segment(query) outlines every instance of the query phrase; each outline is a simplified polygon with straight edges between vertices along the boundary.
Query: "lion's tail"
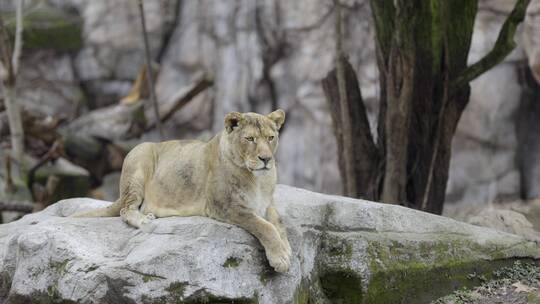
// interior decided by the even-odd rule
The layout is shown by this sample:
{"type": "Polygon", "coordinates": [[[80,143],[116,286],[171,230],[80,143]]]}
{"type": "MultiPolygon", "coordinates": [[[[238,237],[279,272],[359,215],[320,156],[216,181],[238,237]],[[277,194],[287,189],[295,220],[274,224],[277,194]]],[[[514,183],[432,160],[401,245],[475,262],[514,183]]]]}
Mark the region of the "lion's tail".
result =
{"type": "Polygon", "coordinates": [[[71,217],[113,217],[118,216],[120,215],[120,211],[122,207],[120,200],[117,200],[117,201],[106,207],[92,210],[79,212],[72,215],[69,216],[71,217]]]}

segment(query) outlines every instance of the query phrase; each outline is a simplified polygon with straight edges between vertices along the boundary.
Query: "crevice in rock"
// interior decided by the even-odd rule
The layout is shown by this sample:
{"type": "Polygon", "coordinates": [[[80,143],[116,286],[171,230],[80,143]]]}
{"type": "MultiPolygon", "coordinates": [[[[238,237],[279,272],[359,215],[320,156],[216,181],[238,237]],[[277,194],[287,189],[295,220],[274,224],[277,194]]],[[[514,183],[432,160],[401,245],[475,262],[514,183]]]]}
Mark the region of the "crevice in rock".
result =
{"type": "Polygon", "coordinates": [[[522,85],[523,91],[517,115],[516,116],[517,148],[516,159],[517,165],[520,175],[520,198],[524,200],[540,197],[540,137],[537,135],[540,134],[540,87],[535,80],[529,67],[526,62],[522,62],[518,67],[518,72],[520,84],[522,85]]]}
{"type": "Polygon", "coordinates": [[[168,278],[155,274],[146,273],[141,271],[136,270],[127,268],[121,268],[123,269],[139,275],[142,276],[142,280],[145,282],[146,282],[157,279],[166,279],[168,278]]]}
{"type": "Polygon", "coordinates": [[[353,271],[339,270],[334,270],[322,273],[319,278],[322,289],[327,298],[332,299],[336,303],[351,304],[362,303],[363,294],[361,280],[360,276],[353,271]]]}
{"type": "MultiPolygon", "coordinates": [[[[266,87],[267,93],[270,100],[272,110],[279,108],[279,98],[275,82],[271,75],[272,69],[277,63],[288,55],[290,47],[287,38],[287,33],[282,27],[282,22],[280,2],[275,0],[273,10],[274,21],[272,25],[265,24],[263,18],[263,8],[259,3],[255,7],[255,26],[257,37],[261,45],[262,73],[262,77],[259,82],[258,86],[266,87]]],[[[261,100],[251,99],[251,111],[258,111],[257,107],[261,100]]]]}

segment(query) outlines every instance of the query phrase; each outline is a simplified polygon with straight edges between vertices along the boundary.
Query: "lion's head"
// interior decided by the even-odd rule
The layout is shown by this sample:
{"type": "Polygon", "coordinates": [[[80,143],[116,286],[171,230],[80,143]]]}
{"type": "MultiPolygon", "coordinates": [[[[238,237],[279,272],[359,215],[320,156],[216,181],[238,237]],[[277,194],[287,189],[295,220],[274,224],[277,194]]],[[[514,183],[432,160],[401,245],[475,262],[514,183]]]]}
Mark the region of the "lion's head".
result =
{"type": "Polygon", "coordinates": [[[277,149],[279,136],[279,131],[285,120],[285,114],[283,110],[279,109],[267,115],[263,115],[255,113],[246,113],[232,112],[226,115],[225,120],[225,135],[228,145],[229,155],[236,165],[246,168],[252,172],[258,172],[262,173],[271,169],[275,164],[274,154],[277,149]]]}

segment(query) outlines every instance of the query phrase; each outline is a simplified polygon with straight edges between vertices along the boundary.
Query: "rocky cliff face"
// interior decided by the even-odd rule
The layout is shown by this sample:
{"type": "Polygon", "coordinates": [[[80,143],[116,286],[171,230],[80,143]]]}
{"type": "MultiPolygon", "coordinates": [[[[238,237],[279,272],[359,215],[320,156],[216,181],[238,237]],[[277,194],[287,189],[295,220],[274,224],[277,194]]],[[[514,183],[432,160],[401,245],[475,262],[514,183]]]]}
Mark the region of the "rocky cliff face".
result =
{"type": "Polygon", "coordinates": [[[396,206],[319,194],[286,186],[278,186],[275,197],[278,210],[282,215],[293,250],[291,268],[287,274],[278,274],[272,271],[257,240],[241,228],[201,217],[155,219],[156,228],[151,234],[129,227],[118,218],[68,218],[64,217],[77,211],[105,206],[108,202],[86,199],[72,199],[61,201],[41,212],[28,215],[20,220],[0,226],[0,303],[27,303],[31,301],[44,303],[261,303],[426,303],[462,286],[479,284],[479,277],[516,260],[540,259],[540,250],[536,244],[514,235],[469,225],[446,218],[396,206]]]}
{"type": "MultiPolygon", "coordinates": [[[[525,21],[516,37],[518,47],[500,64],[471,83],[472,89],[470,102],[461,119],[453,144],[453,151],[448,188],[448,201],[489,202],[522,198],[532,198],[538,195],[538,172],[540,165],[535,159],[539,152],[537,136],[539,129],[537,123],[540,113],[535,105],[538,100],[538,86],[531,75],[527,62],[535,62],[537,50],[535,29],[539,20],[535,13],[538,9],[539,1],[532,1],[525,21]]],[[[469,62],[473,63],[489,52],[497,37],[498,32],[508,12],[512,9],[514,1],[480,1],[479,11],[476,21],[472,47],[469,56],[469,62]]]]}
{"type": "MultiPolygon", "coordinates": [[[[288,117],[282,136],[279,155],[281,182],[329,193],[340,193],[341,187],[337,166],[336,147],[320,81],[334,64],[334,29],[332,1],[301,0],[297,1],[214,1],[145,1],[152,53],[162,66],[157,76],[158,99],[163,103],[181,87],[185,86],[201,73],[206,72],[214,75],[215,85],[184,108],[166,126],[168,138],[196,137],[221,129],[224,115],[231,110],[268,112],[271,108],[280,107],[286,110],[288,117]]],[[[525,82],[528,65],[532,70],[532,75],[538,79],[538,59],[537,32],[540,22],[536,12],[540,1],[534,0],[518,40],[519,48],[503,63],[474,82],[471,101],[462,119],[455,139],[448,191],[448,201],[489,201],[522,197],[533,197],[539,194],[540,166],[537,157],[540,145],[537,138],[539,109],[534,106],[536,82],[525,82]],[[528,102],[522,100],[524,94],[530,97],[528,102]]],[[[68,49],[44,42],[25,52],[19,90],[26,105],[46,113],[71,117],[79,112],[117,102],[120,97],[126,95],[143,61],[142,44],[136,2],[127,0],[107,1],[48,0],[39,3],[48,10],[80,27],[80,42],[73,41],[68,45],[79,45],[68,49]]],[[[373,39],[373,28],[368,0],[346,0],[345,50],[358,73],[373,129],[377,112],[378,82],[373,39]]],[[[490,49],[504,20],[514,1],[486,1],[480,3],[470,61],[474,62],[490,49]]],[[[0,0],[0,9],[11,9],[12,1],[0,0]]],[[[151,134],[146,134],[144,140],[156,138],[151,134]]],[[[44,9],[38,5],[27,10],[44,9]]]]}

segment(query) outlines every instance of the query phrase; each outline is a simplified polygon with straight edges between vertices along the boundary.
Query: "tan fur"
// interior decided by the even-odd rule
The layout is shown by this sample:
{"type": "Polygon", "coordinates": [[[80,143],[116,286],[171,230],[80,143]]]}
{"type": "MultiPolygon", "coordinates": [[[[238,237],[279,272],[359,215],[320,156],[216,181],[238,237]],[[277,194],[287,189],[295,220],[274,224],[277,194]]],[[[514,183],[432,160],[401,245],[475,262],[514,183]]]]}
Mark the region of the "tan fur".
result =
{"type": "Polygon", "coordinates": [[[278,132],[284,121],[285,115],[281,109],[266,116],[254,113],[229,113],[225,119],[225,129],[208,142],[194,141],[170,141],[158,143],[143,143],[137,146],[129,153],[124,161],[120,182],[120,198],[109,207],[76,214],[75,217],[121,216],[123,220],[133,226],[145,229],[155,217],[182,216],[206,216],[242,227],[258,238],[265,249],[270,264],[277,272],[286,272],[290,264],[291,250],[284,227],[274,206],[273,195],[277,177],[274,156],[278,143],[278,132]]]}

